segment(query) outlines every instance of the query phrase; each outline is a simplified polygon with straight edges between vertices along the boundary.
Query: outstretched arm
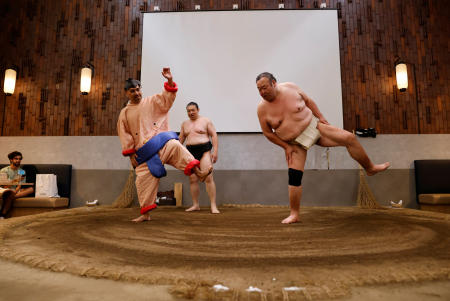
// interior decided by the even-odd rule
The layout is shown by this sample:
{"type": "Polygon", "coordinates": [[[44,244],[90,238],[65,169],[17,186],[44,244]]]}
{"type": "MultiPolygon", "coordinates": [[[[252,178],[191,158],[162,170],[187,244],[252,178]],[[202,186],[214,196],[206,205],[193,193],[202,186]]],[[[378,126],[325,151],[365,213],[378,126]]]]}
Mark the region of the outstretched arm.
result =
{"type": "Polygon", "coordinates": [[[178,88],[176,84],[173,80],[172,74],[171,73],[170,68],[163,68],[162,75],[163,77],[167,79],[167,81],[164,85],[164,89],[162,93],[161,94],[157,94],[153,97],[155,97],[155,102],[157,105],[159,110],[163,113],[167,113],[170,109],[174,102],[175,101],[176,93],[178,90],[178,88]]]}
{"type": "Polygon", "coordinates": [[[207,127],[208,134],[211,138],[214,151],[211,155],[212,162],[215,163],[217,162],[218,158],[218,138],[216,130],[214,126],[210,120],[209,121],[207,127]]]}

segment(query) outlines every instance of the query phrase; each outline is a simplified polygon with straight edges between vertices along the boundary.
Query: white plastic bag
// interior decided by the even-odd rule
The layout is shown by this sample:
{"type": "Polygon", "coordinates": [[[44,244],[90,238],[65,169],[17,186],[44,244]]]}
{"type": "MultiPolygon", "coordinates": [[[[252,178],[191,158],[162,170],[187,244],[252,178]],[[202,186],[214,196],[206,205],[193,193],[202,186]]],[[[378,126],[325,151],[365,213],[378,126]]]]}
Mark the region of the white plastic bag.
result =
{"type": "Polygon", "coordinates": [[[35,192],[36,197],[43,197],[41,196],[50,197],[59,197],[58,193],[57,182],[57,178],[55,174],[37,174],[36,177],[36,194],[35,192]]]}

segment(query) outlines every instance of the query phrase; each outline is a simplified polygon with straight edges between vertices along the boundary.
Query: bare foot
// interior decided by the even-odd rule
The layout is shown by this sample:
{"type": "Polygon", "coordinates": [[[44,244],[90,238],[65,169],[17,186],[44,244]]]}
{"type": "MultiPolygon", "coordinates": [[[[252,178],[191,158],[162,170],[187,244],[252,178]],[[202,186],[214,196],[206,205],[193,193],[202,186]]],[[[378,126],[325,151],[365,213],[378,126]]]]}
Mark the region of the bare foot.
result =
{"type": "Polygon", "coordinates": [[[151,219],[149,215],[148,214],[144,214],[142,215],[141,215],[138,217],[132,220],[133,222],[137,223],[141,222],[150,221],[151,219]]]}
{"type": "Polygon", "coordinates": [[[185,212],[200,211],[200,207],[198,205],[194,205],[192,206],[184,211],[187,211],[185,212]]]}
{"type": "Polygon", "coordinates": [[[214,214],[218,214],[221,212],[216,208],[218,207],[213,206],[215,207],[211,207],[211,213],[214,214]]]}
{"type": "Polygon", "coordinates": [[[390,163],[388,162],[384,162],[386,163],[374,165],[370,170],[366,170],[367,175],[370,176],[374,175],[379,172],[381,172],[389,168],[390,167],[390,163]]]}
{"type": "Polygon", "coordinates": [[[199,168],[198,167],[194,167],[194,172],[197,176],[201,182],[204,182],[207,176],[212,173],[213,168],[212,166],[207,170],[203,171],[199,168]]]}
{"type": "Polygon", "coordinates": [[[285,224],[289,224],[299,222],[299,218],[298,215],[292,215],[291,213],[291,215],[284,219],[281,223],[285,224]]]}

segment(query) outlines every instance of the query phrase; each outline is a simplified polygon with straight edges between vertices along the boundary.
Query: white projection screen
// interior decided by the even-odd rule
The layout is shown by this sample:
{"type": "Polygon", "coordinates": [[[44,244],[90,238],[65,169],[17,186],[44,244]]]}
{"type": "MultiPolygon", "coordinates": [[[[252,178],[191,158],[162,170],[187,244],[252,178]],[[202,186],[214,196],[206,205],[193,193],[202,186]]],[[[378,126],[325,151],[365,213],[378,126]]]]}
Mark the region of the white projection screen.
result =
{"type": "Polygon", "coordinates": [[[259,11],[227,11],[161,12],[144,14],[141,76],[144,97],[161,92],[163,80],[161,73],[162,67],[169,66],[179,89],[176,100],[170,112],[169,122],[171,131],[179,131],[182,121],[188,119],[185,107],[188,102],[194,101],[199,104],[201,116],[210,117],[218,132],[262,132],[256,114],[257,105],[261,100],[254,80],[259,73],[267,71],[273,73],[278,82],[294,82],[317,103],[320,110],[332,125],[343,127],[341,80],[337,14],[336,10],[261,10],[259,11]]]}

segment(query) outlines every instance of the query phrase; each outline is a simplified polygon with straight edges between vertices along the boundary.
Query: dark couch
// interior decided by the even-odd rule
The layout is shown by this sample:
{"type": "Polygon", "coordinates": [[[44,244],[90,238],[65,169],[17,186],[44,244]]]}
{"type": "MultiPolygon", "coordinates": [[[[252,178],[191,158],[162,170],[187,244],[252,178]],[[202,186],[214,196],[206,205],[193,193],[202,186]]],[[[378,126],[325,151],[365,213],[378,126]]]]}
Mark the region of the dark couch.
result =
{"type": "Polygon", "coordinates": [[[415,160],[414,163],[415,171],[416,191],[417,201],[421,209],[426,210],[450,213],[450,160],[415,160]]]}
{"type": "MultiPolygon", "coordinates": [[[[29,183],[36,183],[36,174],[55,174],[57,177],[57,183],[59,198],[36,197],[33,195],[17,199],[14,203],[14,207],[13,216],[25,215],[53,210],[63,209],[69,207],[70,203],[71,187],[72,165],[60,164],[25,164],[20,167],[26,171],[26,181],[29,183]]],[[[7,164],[0,164],[0,169],[7,166],[7,164]]]]}

